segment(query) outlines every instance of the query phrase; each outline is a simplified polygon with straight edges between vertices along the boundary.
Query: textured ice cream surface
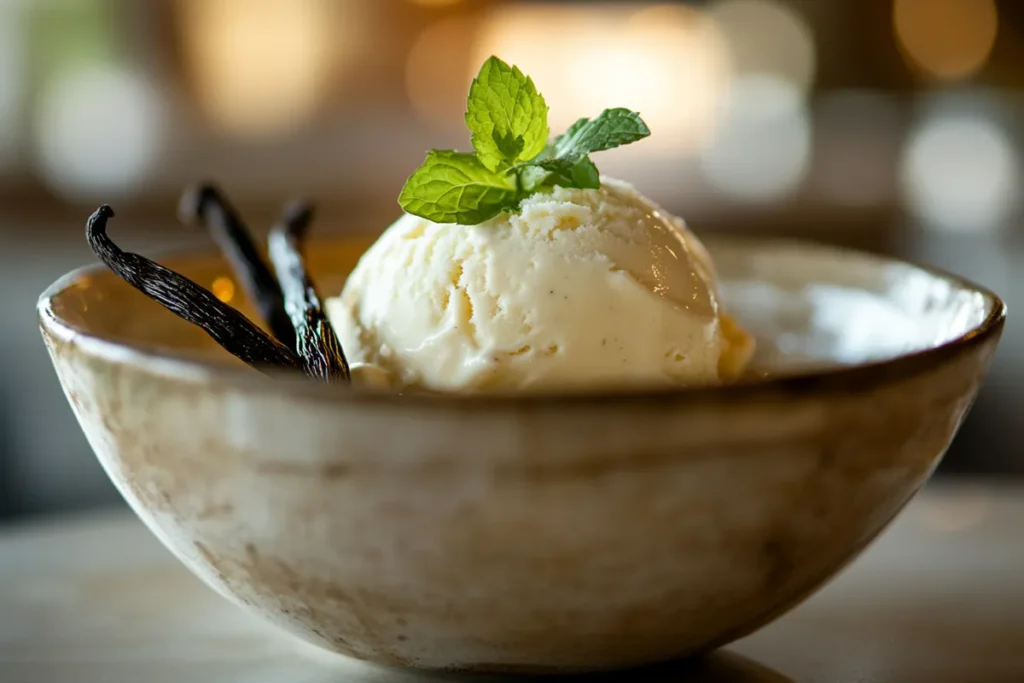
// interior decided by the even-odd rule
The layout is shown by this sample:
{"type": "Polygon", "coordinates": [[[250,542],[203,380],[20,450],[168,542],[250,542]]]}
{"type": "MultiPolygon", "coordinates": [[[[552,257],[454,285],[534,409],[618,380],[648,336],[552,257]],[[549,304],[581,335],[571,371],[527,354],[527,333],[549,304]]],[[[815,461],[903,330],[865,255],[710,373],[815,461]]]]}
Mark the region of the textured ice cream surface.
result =
{"type": "Polygon", "coordinates": [[[445,391],[508,389],[547,391],[656,385],[713,383],[735,376],[750,353],[750,340],[734,324],[722,318],[711,259],[680,219],[666,213],[626,183],[605,178],[599,190],[561,189],[527,198],[516,213],[506,213],[478,226],[439,224],[407,214],[394,223],[362,257],[340,296],[326,301],[327,311],[350,361],[378,366],[398,385],[445,391]]]}

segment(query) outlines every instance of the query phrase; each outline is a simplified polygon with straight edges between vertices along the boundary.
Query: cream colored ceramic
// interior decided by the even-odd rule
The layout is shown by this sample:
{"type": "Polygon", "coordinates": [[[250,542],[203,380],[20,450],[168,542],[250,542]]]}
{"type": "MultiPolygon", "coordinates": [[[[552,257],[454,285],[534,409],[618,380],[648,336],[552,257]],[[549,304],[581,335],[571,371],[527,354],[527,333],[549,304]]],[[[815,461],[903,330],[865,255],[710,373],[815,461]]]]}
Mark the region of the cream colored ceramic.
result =
{"type": "MultiPolygon", "coordinates": [[[[868,544],[916,492],[936,465],[974,397],[1000,334],[1005,308],[993,295],[955,278],[871,256],[810,245],[711,241],[730,309],[760,337],[759,371],[770,377],[734,386],[648,394],[471,398],[349,393],[300,380],[264,377],[224,357],[206,338],[99,268],[80,271],[55,284],[39,301],[43,333],[65,392],[99,460],[139,516],[190,569],[230,600],[318,646],[382,663],[425,668],[531,671],[574,671],[623,667],[705,651],[753,631],[805,598],[868,544]]],[[[316,248],[311,267],[325,292],[337,291],[363,245],[333,243],[316,248]]],[[[206,286],[228,275],[224,263],[211,255],[164,259],[206,286]]]]}

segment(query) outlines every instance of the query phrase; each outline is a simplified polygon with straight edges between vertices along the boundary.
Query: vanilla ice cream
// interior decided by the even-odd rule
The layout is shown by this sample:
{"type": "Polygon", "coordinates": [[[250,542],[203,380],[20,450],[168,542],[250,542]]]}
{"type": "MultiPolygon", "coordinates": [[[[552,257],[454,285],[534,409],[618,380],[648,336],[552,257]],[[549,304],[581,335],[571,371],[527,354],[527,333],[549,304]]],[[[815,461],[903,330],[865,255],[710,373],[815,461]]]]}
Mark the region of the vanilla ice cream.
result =
{"type": "Polygon", "coordinates": [[[626,183],[603,178],[601,190],[561,189],[531,196],[516,210],[475,226],[440,224],[408,214],[394,223],[362,257],[340,296],[326,301],[327,312],[355,369],[356,382],[363,373],[380,386],[382,373],[395,385],[443,391],[510,389],[542,391],[625,386],[714,383],[737,376],[752,352],[750,337],[722,315],[713,266],[705,249],[679,219],[666,213],[626,183]]]}

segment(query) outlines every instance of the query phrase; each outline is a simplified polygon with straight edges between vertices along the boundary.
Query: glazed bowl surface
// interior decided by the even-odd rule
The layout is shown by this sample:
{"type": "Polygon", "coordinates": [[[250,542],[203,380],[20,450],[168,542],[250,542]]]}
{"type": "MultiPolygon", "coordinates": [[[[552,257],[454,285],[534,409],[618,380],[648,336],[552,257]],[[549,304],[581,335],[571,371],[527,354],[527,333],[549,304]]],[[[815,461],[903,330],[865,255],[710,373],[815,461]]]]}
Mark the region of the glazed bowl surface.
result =
{"type": "MultiPolygon", "coordinates": [[[[99,461],[135,512],[186,566],[225,597],[304,640],[332,651],[385,664],[431,669],[569,672],[623,668],[704,652],[749,633],[796,605],[848,563],[886,526],[930,476],[970,406],[1000,337],[1005,311],[998,297],[959,278],[880,257],[805,243],[709,239],[727,307],[759,340],[752,377],[734,385],[649,392],[531,396],[408,396],[322,386],[299,379],[261,376],[222,353],[203,332],[182,322],[99,267],[76,271],[52,286],[39,300],[39,321],[60,382],[99,461]]],[[[368,241],[333,240],[310,248],[310,268],[324,295],[336,293],[368,241]]],[[[251,314],[219,256],[206,252],[159,258],[251,314]]]]}

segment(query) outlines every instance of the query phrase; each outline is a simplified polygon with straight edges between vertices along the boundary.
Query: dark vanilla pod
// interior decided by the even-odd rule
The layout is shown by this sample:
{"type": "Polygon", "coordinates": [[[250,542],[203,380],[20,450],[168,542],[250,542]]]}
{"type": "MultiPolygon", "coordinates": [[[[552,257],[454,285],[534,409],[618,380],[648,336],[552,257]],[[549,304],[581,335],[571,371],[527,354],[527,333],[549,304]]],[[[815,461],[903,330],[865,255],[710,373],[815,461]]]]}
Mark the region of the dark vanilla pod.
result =
{"type": "Polygon", "coordinates": [[[285,307],[295,331],[296,349],[308,376],[330,383],[346,383],[350,381],[350,370],[340,343],[322,308],[320,299],[306,269],[301,251],[304,238],[312,219],[313,208],[306,202],[296,202],[287,207],[279,224],[272,229],[269,238],[269,254],[284,296],[285,307]]]}
{"type": "Polygon", "coordinates": [[[263,320],[277,339],[291,350],[296,348],[295,331],[284,306],[284,298],[280,286],[256,246],[248,229],[224,194],[213,183],[202,183],[183,194],[179,206],[179,219],[188,223],[199,222],[203,224],[219,247],[238,281],[259,312],[263,320]]]}
{"type": "Polygon", "coordinates": [[[116,215],[109,205],[101,205],[87,221],[86,234],[89,245],[102,262],[125,281],[181,318],[201,328],[228,352],[257,369],[274,369],[297,370],[304,366],[294,351],[269,335],[242,314],[190,279],[137,254],[121,250],[109,237],[106,231],[108,219],[116,215]]]}

